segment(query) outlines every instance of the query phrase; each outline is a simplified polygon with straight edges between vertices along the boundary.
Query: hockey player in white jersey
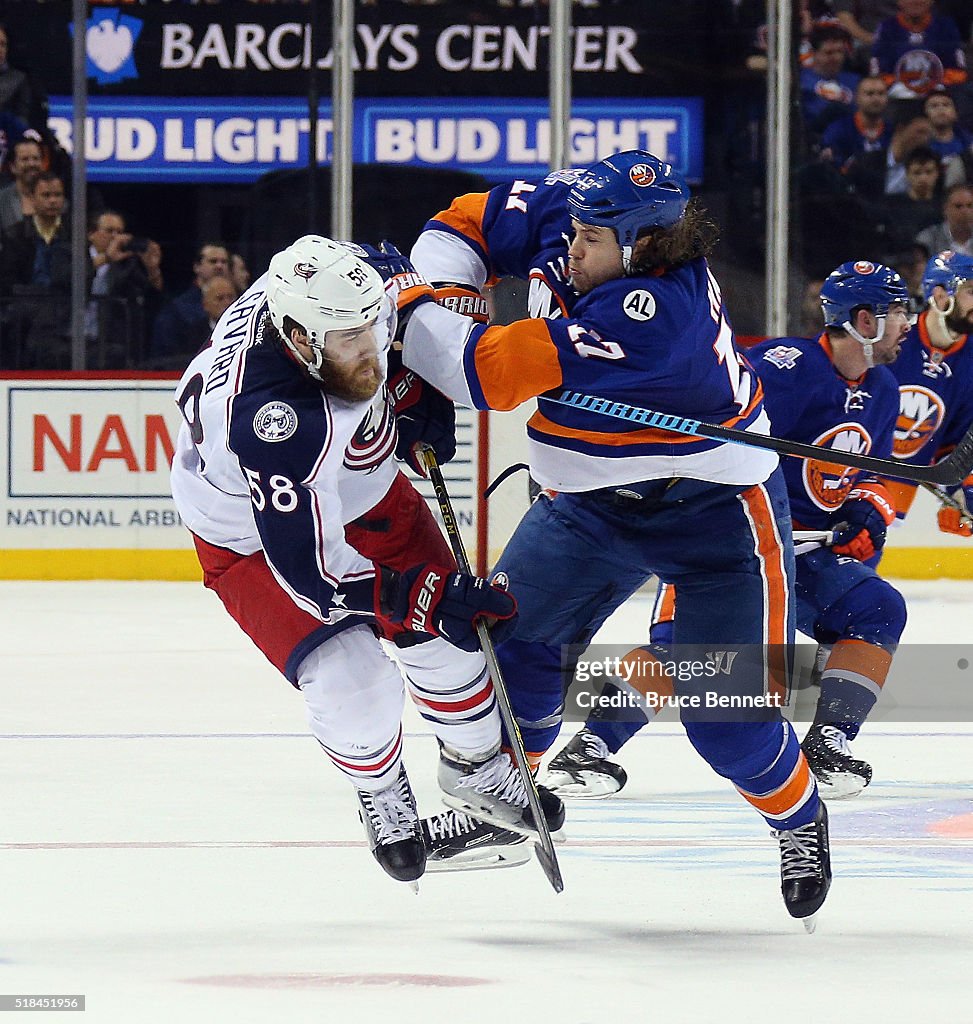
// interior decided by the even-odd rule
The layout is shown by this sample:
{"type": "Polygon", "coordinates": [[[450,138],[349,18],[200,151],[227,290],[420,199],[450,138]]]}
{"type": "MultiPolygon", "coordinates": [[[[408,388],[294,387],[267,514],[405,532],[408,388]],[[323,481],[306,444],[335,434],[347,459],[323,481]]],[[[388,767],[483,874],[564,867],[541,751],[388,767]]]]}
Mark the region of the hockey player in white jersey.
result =
{"type": "MultiPolygon", "coordinates": [[[[483,843],[501,852],[534,827],[525,791],[507,753],[500,750],[500,729],[495,695],[476,636],[474,623],[485,618],[500,636],[516,619],[516,600],[478,577],[460,573],[426,504],[392,460],[398,443],[394,409],[385,384],[395,313],[365,248],[312,235],[300,239],[271,259],[269,270],[221,318],[210,345],[194,359],[179,382],[176,400],[184,416],[172,468],[172,489],[178,510],[192,534],[205,581],[251,640],[303,695],[312,733],[333,763],[355,786],[370,847],[382,868],[399,881],[414,882],[424,873],[426,863],[483,843]],[[478,820],[451,812],[421,823],[402,758],[403,672],[410,694],[440,743],[439,779],[446,803],[478,820]],[[402,672],[383,650],[378,635],[395,644],[402,672]]],[[[564,810],[556,796],[542,794],[550,828],[560,828],[564,810]]]]}

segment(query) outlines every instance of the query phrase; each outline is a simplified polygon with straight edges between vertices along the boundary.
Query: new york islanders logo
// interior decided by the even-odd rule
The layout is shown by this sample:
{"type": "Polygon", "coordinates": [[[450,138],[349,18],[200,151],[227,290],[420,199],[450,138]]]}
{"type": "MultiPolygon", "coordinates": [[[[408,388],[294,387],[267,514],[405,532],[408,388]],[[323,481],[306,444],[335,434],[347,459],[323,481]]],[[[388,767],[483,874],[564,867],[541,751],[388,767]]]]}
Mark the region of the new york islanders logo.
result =
{"type": "Polygon", "coordinates": [[[629,170],[629,177],[633,184],[639,187],[646,187],[651,185],[656,179],[656,171],[650,166],[643,163],[637,163],[629,170]]]}
{"type": "MultiPolygon", "coordinates": [[[[805,460],[803,464],[803,480],[806,492],[814,504],[822,510],[830,512],[841,506],[851,489],[859,471],[848,467],[841,466],[823,460],[805,460]]],[[[812,442],[815,446],[836,451],[865,455],[871,450],[871,437],[860,423],[846,422],[826,431],[812,442]]]]}
{"type": "Polygon", "coordinates": [[[873,273],[876,269],[874,264],[868,261],[859,261],[855,263],[853,268],[856,273],[863,275],[868,275],[873,273]]]}
{"type": "Polygon", "coordinates": [[[318,269],[309,263],[302,262],[294,265],[293,272],[298,276],[308,281],[317,273],[318,269]]]}
{"type": "Polygon", "coordinates": [[[895,459],[909,459],[924,447],[930,438],[942,424],[945,413],[945,407],[941,397],[933,391],[919,385],[909,385],[900,388],[900,406],[895,428],[892,454],[895,459]]]}

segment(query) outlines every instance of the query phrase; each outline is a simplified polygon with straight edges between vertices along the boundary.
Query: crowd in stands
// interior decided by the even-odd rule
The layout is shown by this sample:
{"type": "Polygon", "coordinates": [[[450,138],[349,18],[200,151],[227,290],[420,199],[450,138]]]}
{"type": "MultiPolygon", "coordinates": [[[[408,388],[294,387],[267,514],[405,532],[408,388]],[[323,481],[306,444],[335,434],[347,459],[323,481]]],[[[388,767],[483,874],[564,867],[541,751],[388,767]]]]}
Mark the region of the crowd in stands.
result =
{"type": "Polygon", "coordinates": [[[835,0],[827,4],[805,3],[800,68],[800,146],[796,175],[802,262],[812,277],[853,253],[868,253],[872,260],[897,266],[904,274],[944,247],[970,253],[973,249],[973,93],[967,67],[973,4],[934,4],[932,0],[835,0]]]}
{"type": "MultiPolygon", "coordinates": [[[[967,70],[968,50],[973,39],[973,1],[957,0],[801,0],[794,108],[797,113],[793,166],[794,255],[811,290],[831,266],[862,256],[896,266],[918,293],[927,256],[947,248],[973,255],[973,88],[967,70]]],[[[0,370],[69,369],[73,361],[70,319],[71,272],[70,161],[47,128],[46,99],[31,77],[8,62],[8,31],[0,24],[0,370]]],[[[180,370],[203,343],[222,312],[247,287],[251,275],[243,259],[219,239],[201,239],[192,266],[192,283],[185,291],[171,285],[189,267],[167,266],[161,244],[139,233],[139,210],[112,209],[93,188],[88,195],[85,336],[87,368],[180,370]]],[[[751,75],[766,70],[765,0],[725,0],[720,10],[749,27],[752,48],[741,62],[751,75]]],[[[762,162],[758,143],[742,161],[730,152],[725,161],[732,176],[748,161],[754,188],[738,190],[743,195],[760,195],[762,162]]],[[[531,6],[531,0],[495,0],[501,6],[531,6]]],[[[762,127],[763,111],[758,102],[750,116],[762,127]]],[[[762,247],[759,229],[748,233],[762,247]]],[[[763,213],[752,203],[755,224],[763,213]]],[[[804,318],[817,319],[809,306],[804,318]]]]}

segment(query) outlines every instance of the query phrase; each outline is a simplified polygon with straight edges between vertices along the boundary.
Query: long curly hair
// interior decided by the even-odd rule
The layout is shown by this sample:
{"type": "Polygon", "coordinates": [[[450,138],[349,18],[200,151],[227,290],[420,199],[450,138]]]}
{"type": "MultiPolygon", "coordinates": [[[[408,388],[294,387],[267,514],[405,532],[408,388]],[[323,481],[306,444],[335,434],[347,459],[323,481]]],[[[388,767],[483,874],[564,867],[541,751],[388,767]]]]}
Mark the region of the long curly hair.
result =
{"type": "Polygon", "coordinates": [[[707,211],[695,200],[690,200],[682,218],[669,229],[651,229],[636,242],[631,263],[631,274],[648,274],[658,270],[678,267],[700,257],[710,256],[719,238],[719,228],[708,216],[707,211]]]}

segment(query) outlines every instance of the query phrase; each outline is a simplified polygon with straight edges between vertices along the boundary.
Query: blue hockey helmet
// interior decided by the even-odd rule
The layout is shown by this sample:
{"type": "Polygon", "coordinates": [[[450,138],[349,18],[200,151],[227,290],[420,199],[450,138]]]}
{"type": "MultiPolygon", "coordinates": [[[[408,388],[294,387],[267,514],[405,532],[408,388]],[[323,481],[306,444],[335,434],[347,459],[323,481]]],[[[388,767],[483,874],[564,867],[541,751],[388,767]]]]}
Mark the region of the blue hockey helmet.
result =
{"type": "Polygon", "coordinates": [[[935,255],[928,261],[924,271],[922,284],[924,298],[929,301],[936,286],[942,286],[951,298],[955,295],[956,290],[964,281],[973,279],[973,257],[950,250],[945,250],[935,255]]]}
{"type": "Polygon", "coordinates": [[[869,309],[877,318],[884,318],[892,304],[903,304],[908,308],[910,304],[909,293],[901,276],[892,268],[867,261],[846,262],[833,271],[824,282],[820,293],[825,326],[846,330],[853,319],[854,311],[861,308],[869,309]]]}
{"type": "Polygon", "coordinates": [[[683,177],[668,163],[645,151],[631,150],[607,158],[589,167],[572,186],[566,200],[569,215],[582,223],[614,230],[623,255],[623,265],[628,269],[634,244],[641,233],[653,228],[669,228],[683,217],[690,195],[689,188],[683,177]]]}

